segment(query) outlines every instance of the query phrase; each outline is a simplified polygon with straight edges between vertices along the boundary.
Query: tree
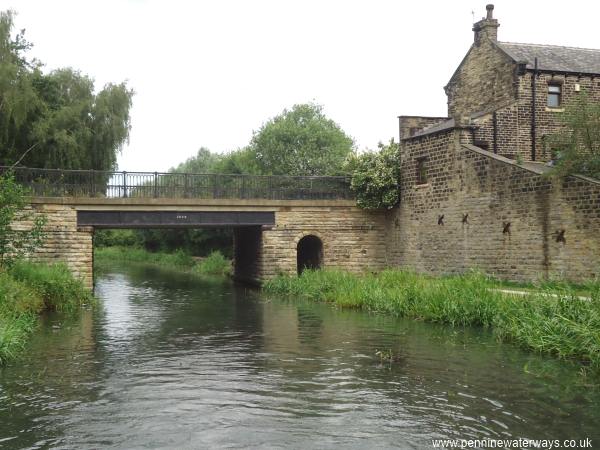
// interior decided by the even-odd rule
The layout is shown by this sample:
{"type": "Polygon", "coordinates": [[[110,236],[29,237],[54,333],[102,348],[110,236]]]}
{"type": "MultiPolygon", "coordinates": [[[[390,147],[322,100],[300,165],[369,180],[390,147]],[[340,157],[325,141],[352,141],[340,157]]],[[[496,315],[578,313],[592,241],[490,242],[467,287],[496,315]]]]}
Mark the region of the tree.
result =
{"type": "Polygon", "coordinates": [[[196,173],[200,174],[205,173],[215,173],[215,167],[220,163],[224,156],[216,153],[212,153],[207,147],[201,147],[195,156],[188,158],[185,162],[181,163],[176,167],[169,170],[169,172],[178,173],[196,173]]]}
{"type": "Polygon", "coordinates": [[[344,133],[336,123],[324,115],[321,106],[314,104],[298,104],[280,114],[267,122],[254,134],[250,146],[251,151],[254,152],[258,168],[263,174],[284,175],[335,175],[341,173],[342,166],[345,159],[352,151],[354,144],[352,139],[344,133]]]}
{"type": "Polygon", "coordinates": [[[600,103],[592,101],[585,92],[581,92],[576,100],[566,105],[565,110],[561,118],[564,125],[564,129],[550,136],[549,140],[550,146],[554,154],[553,158],[554,170],[550,173],[565,176],[572,174],[580,174],[595,178],[600,180],[600,103]]]}
{"type": "Polygon", "coordinates": [[[108,84],[98,93],[94,93],[94,83],[92,79],[71,68],[60,69],[44,74],[38,61],[28,61],[24,55],[31,46],[24,38],[22,30],[13,40],[11,36],[14,15],[10,12],[0,13],[0,165],[12,165],[17,162],[30,167],[80,169],[115,170],[117,154],[128,138],[130,129],[130,111],[133,93],[125,84],[108,84]]]}
{"type": "Polygon", "coordinates": [[[32,217],[32,214],[23,212],[26,205],[25,197],[26,193],[24,188],[15,182],[14,177],[10,174],[0,174],[0,268],[10,266],[13,261],[30,253],[41,244],[43,237],[43,227],[46,221],[44,216],[32,217]],[[31,221],[32,225],[30,229],[17,229],[12,225],[17,218],[23,221],[31,221]]]}
{"type": "Polygon", "coordinates": [[[252,174],[256,175],[261,173],[256,157],[256,155],[253,149],[249,147],[246,147],[229,152],[223,155],[219,162],[215,166],[215,173],[234,174],[252,174]]]}
{"type": "Polygon", "coordinates": [[[397,205],[399,198],[399,184],[400,170],[398,154],[399,146],[392,140],[386,145],[379,143],[379,152],[368,152],[360,155],[352,154],[348,159],[345,165],[345,169],[352,174],[351,183],[351,189],[355,192],[358,206],[365,209],[390,209],[397,205]]]}

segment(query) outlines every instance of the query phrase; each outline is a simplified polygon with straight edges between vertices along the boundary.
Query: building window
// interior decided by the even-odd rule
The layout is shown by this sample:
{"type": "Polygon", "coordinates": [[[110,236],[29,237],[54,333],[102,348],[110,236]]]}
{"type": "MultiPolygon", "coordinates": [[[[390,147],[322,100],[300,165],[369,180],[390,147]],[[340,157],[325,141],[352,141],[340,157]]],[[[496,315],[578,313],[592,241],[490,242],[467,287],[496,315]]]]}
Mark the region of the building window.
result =
{"type": "Polygon", "coordinates": [[[551,108],[556,108],[560,107],[561,103],[561,92],[562,86],[559,84],[549,84],[548,89],[547,106],[551,108]]]}
{"type": "Polygon", "coordinates": [[[426,164],[427,158],[425,157],[421,157],[416,159],[416,179],[417,177],[416,183],[419,184],[426,184],[427,182],[427,169],[426,164]]]}

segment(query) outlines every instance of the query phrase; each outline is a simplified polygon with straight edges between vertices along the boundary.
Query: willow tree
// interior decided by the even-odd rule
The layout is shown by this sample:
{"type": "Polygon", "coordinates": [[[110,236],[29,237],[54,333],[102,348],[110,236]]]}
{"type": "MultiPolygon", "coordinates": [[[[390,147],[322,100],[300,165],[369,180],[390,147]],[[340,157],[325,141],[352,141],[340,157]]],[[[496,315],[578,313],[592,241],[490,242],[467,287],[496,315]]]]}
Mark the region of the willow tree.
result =
{"type": "Polygon", "coordinates": [[[32,46],[25,40],[23,30],[13,37],[13,12],[1,12],[0,17],[0,164],[7,165],[19,164],[31,167],[109,170],[115,169],[117,155],[128,138],[130,129],[130,111],[133,93],[124,83],[116,84],[109,83],[96,93],[93,79],[71,68],[59,69],[44,74],[40,61],[27,59],[26,53],[32,46]]]}

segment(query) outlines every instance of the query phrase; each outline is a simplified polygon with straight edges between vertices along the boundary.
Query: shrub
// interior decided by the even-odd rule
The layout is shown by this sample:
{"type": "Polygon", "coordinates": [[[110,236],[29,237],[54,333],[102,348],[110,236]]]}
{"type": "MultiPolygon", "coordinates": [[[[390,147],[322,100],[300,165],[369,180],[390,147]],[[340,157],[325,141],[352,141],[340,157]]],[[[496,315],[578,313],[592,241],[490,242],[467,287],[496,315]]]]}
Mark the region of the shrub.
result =
{"type": "Polygon", "coordinates": [[[359,155],[352,154],[345,164],[345,170],[352,174],[351,187],[356,196],[358,206],[365,209],[391,209],[399,202],[399,187],[400,169],[398,151],[398,146],[392,139],[387,146],[379,142],[379,152],[370,152],[359,155]]]}
{"type": "Polygon", "coordinates": [[[227,275],[231,273],[231,261],[225,257],[222,253],[218,251],[214,251],[194,267],[195,271],[202,274],[215,275],[227,275]]]}

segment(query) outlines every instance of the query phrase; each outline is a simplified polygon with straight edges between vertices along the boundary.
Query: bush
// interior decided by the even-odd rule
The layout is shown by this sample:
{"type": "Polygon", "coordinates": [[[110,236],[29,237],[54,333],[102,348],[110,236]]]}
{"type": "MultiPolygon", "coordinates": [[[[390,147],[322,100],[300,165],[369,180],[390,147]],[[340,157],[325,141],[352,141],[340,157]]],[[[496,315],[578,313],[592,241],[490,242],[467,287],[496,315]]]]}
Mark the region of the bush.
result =
{"type": "Polygon", "coordinates": [[[399,198],[399,185],[400,171],[398,151],[398,146],[392,139],[388,145],[379,144],[379,152],[370,152],[359,155],[352,155],[345,164],[345,170],[352,174],[351,187],[356,196],[358,206],[365,209],[390,209],[397,205],[399,198]]]}
{"type": "Polygon", "coordinates": [[[213,251],[209,256],[205,258],[193,268],[195,271],[202,274],[215,275],[229,275],[231,272],[231,261],[225,257],[222,253],[218,251],[213,251]]]}

